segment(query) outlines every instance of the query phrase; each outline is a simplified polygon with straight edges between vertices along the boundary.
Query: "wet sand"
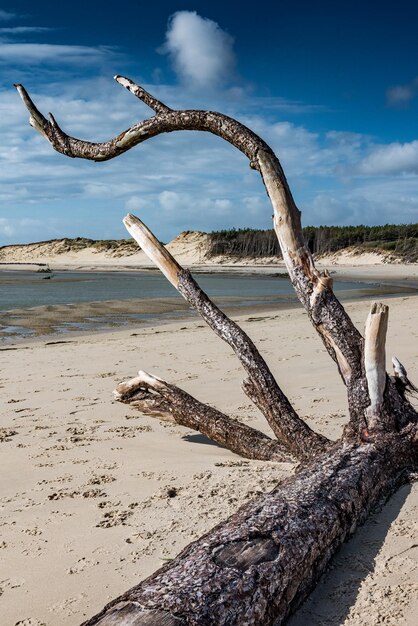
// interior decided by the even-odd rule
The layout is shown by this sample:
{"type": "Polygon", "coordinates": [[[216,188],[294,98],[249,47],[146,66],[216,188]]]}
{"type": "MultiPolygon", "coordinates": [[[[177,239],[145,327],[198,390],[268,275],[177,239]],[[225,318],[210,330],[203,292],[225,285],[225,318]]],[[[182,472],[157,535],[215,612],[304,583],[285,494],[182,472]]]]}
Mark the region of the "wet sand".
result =
{"type": "MultiPolygon", "coordinates": [[[[4,344],[22,337],[27,338],[57,333],[74,333],[100,331],[143,324],[144,325],[165,323],[173,319],[189,319],[193,314],[186,302],[171,289],[167,289],[165,281],[158,272],[144,273],[142,269],[133,282],[125,272],[123,279],[114,281],[112,273],[71,272],[52,275],[54,282],[43,283],[42,277],[35,274],[19,274],[17,281],[11,272],[0,272],[0,290],[13,289],[9,298],[3,297],[3,310],[0,314],[0,342],[4,344]],[[168,294],[168,297],[147,297],[151,294],[168,294]],[[117,293],[120,299],[109,299],[108,294],[117,293]],[[130,294],[141,293],[141,298],[130,298],[130,294]],[[39,306],[27,306],[34,300],[39,306]],[[11,308],[17,301],[22,306],[11,308]]],[[[211,272],[199,277],[217,304],[228,313],[280,310],[298,306],[298,302],[286,274],[276,268],[237,268],[221,272],[228,275],[216,278],[217,272],[211,272]]],[[[418,280],[411,268],[404,267],[395,274],[371,272],[370,276],[355,271],[334,273],[338,298],[344,301],[363,298],[376,299],[398,295],[409,295],[418,294],[418,280]]]]}

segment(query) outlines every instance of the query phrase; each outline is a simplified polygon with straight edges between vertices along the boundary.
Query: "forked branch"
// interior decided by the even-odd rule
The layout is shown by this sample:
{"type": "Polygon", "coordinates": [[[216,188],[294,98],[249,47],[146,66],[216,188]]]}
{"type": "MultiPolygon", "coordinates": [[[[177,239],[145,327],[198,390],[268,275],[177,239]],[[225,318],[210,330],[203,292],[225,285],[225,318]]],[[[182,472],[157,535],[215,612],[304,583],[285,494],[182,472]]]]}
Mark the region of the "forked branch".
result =
{"type": "Polygon", "coordinates": [[[124,223],[128,231],[147,255],[157,266],[179,292],[202,317],[215,333],[232,347],[249,377],[243,388],[255,404],[261,410],[281,445],[301,459],[311,458],[314,454],[325,450],[330,443],[325,437],[316,433],[299,417],[287,398],[280,388],[261,355],[254,344],[245,332],[219,309],[201,289],[188,270],[183,269],[168,251],[140,219],[130,214],[124,218],[124,223]]]}
{"type": "Polygon", "coordinates": [[[280,442],[277,442],[203,404],[171,384],[144,373],[118,386],[117,399],[138,405],[143,411],[193,427],[241,455],[281,460],[284,447],[305,461],[326,450],[273,490],[244,505],[235,515],[183,550],[177,558],[111,603],[84,625],[180,626],[185,625],[230,626],[283,624],[291,612],[305,599],[339,546],[365,518],[371,509],[394,491],[418,462],[418,417],[403,395],[408,382],[404,368],[395,361],[395,383],[384,372],[384,341],[388,313],[382,305],[374,306],[367,324],[364,356],[363,340],[332,291],[332,279],[317,272],[310,252],[303,239],[300,216],[277,157],[257,135],[235,120],[218,113],[202,111],[173,111],[131,81],[117,76],[119,82],[156,112],[155,116],[133,126],[110,141],[99,144],[81,141],[65,134],[51,116],[49,121],[39,112],[22,86],[17,87],[31,115],[31,124],[48,139],[56,150],[69,156],[105,161],[156,135],[177,130],[205,130],[221,137],[246,154],[254,168],[259,170],[274,208],[274,225],[292,283],[313,324],[338,367],[347,388],[351,419],[344,437],[333,445],[310,430],[294,411],[248,336],[215,306],[192,278],[139,220],[129,215],[125,222],[132,235],[184,297],[198,311],[215,332],[235,350],[249,377],[244,383],[246,393],[264,413],[280,442]],[[372,437],[363,432],[367,419],[372,437]]]}
{"type": "Polygon", "coordinates": [[[247,458],[268,461],[288,461],[292,460],[287,450],[278,442],[273,440],[263,433],[225,415],[219,411],[207,405],[200,402],[181,389],[141,370],[136,378],[120,383],[114,392],[115,399],[133,406],[146,414],[177,423],[181,425],[198,431],[217,443],[237,454],[247,458]]]}

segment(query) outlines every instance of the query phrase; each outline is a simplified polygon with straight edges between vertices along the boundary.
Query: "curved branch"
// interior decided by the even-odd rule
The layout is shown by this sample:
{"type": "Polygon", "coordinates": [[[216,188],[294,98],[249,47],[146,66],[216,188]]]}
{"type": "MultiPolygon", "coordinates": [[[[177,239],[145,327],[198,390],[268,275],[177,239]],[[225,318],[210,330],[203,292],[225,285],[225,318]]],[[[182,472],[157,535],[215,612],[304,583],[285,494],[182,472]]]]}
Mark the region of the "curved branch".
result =
{"type": "Polygon", "coordinates": [[[132,405],[146,414],[177,423],[200,432],[222,446],[246,458],[271,461],[288,461],[292,460],[287,450],[279,443],[261,432],[234,419],[207,405],[200,402],[181,389],[141,370],[136,378],[120,383],[114,391],[114,396],[118,401],[132,405]]]}
{"type": "MultiPolygon", "coordinates": [[[[154,136],[164,133],[183,130],[204,131],[217,135],[233,145],[248,157],[253,168],[260,171],[268,194],[272,202],[275,214],[274,223],[289,274],[297,294],[332,358],[337,364],[345,384],[349,386],[362,377],[362,337],[333,293],[331,282],[316,270],[311,254],[303,238],[300,220],[300,213],[295,204],[282,168],[273,151],[261,138],[241,123],[225,115],[215,112],[194,110],[176,111],[171,110],[127,78],[118,77],[118,81],[158,112],[155,116],[131,127],[114,138],[102,143],[87,142],[66,135],[59,127],[43,118],[38,122],[39,113],[23,87],[17,84],[18,90],[31,115],[31,122],[48,140],[57,151],[69,156],[99,161],[111,159],[154,136]]],[[[359,413],[363,412],[365,407],[362,401],[359,413]]]]}
{"type": "MultiPolygon", "coordinates": [[[[45,136],[55,150],[68,156],[97,161],[106,161],[118,156],[135,146],[157,135],[167,132],[187,130],[211,132],[229,142],[242,152],[253,162],[259,149],[270,150],[267,144],[251,130],[236,120],[220,113],[197,110],[186,110],[178,111],[172,110],[167,107],[167,111],[137,123],[110,140],[100,143],[85,141],[69,136],[57,126],[55,130],[50,122],[43,117],[42,130],[32,123],[32,118],[41,115],[23,86],[17,83],[16,87],[31,116],[30,121],[31,125],[45,136]],[[66,143],[71,154],[63,150],[63,143],[66,143]]],[[[144,94],[154,98],[144,90],[144,94]]],[[[158,99],[152,99],[158,104],[158,99]]]]}
{"type": "Polygon", "coordinates": [[[123,221],[128,231],[144,251],[179,292],[200,315],[215,333],[232,347],[248,375],[250,380],[244,384],[244,391],[262,412],[280,443],[302,460],[311,458],[313,454],[321,452],[329,446],[329,440],[311,430],[307,424],[300,418],[279,386],[254,344],[245,332],[219,309],[201,289],[188,270],[184,270],[141,220],[129,213],[123,221]]]}

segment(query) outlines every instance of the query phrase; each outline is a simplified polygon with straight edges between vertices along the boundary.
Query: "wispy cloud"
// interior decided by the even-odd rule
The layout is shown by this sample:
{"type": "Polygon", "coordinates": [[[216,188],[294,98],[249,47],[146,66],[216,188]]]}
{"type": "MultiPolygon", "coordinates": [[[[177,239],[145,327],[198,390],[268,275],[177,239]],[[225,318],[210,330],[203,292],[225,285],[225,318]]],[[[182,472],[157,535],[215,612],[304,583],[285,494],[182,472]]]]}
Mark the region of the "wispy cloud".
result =
{"type": "MultiPolygon", "coordinates": [[[[125,237],[121,219],[127,210],[135,212],[166,242],[183,229],[213,229],[250,226],[264,228],[270,227],[271,208],[257,173],[250,169],[245,158],[226,143],[205,133],[181,133],[162,135],[116,159],[99,165],[90,162],[68,159],[54,152],[48,144],[27,125],[27,114],[14,91],[0,92],[0,166],[2,173],[0,200],[4,221],[1,229],[4,241],[41,239],[53,236],[125,237]],[[45,223],[44,231],[27,221],[15,222],[15,216],[45,223]]],[[[241,119],[272,145],[282,162],[298,204],[302,210],[304,224],[393,222],[393,208],[396,197],[400,220],[412,221],[417,210],[418,178],[415,174],[418,161],[418,141],[402,144],[375,145],[370,137],[356,133],[331,131],[325,133],[313,132],[307,127],[286,121],[270,122],[262,115],[263,107],[261,98],[257,117],[250,111],[241,119]]],[[[74,80],[48,87],[48,94],[33,93],[34,100],[42,111],[52,110],[64,129],[71,134],[95,141],[108,139],[138,120],[138,101],[111,81],[97,78],[86,81],[74,80]]],[[[182,98],[182,89],[160,85],[146,85],[147,90],[176,107],[182,98]]],[[[230,104],[230,115],[237,115],[230,104]]]]}
{"type": "Polygon", "coordinates": [[[389,223],[409,223],[416,222],[418,207],[418,181],[416,177],[403,179],[361,179],[354,185],[323,191],[314,195],[307,206],[301,206],[304,224],[312,223],[313,225],[328,224],[339,224],[343,225],[364,224],[369,225],[389,223]]]}
{"type": "Polygon", "coordinates": [[[176,72],[181,81],[193,87],[206,88],[213,88],[224,84],[232,76],[235,64],[235,58],[233,50],[233,38],[214,21],[200,16],[196,12],[188,11],[180,11],[171,16],[166,34],[166,41],[161,51],[169,54],[176,72]]]}
{"type": "MultiPolygon", "coordinates": [[[[127,235],[120,221],[127,210],[137,212],[162,240],[167,241],[183,229],[213,229],[251,226],[267,229],[271,224],[271,208],[258,174],[249,168],[246,158],[227,143],[205,133],[173,133],[161,135],[114,160],[99,165],[86,161],[69,159],[53,151],[50,145],[27,125],[27,113],[14,90],[6,86],[6,75],[13,74],[8,83],[20,81],[32,88],[32,97],[43,112],[51,110],[64,130],[70,134],[92,141],[105,141],[150,114],[147,108],[112,81],[97,76],[104,65],[114,65],[119,53],[108,47],[30,43],[31,34],[47,32],[43,27],[6,25],[0,33],[14,40],[0,44],[1,75],[6,88],[0,91],[0,165],[2,181],[0,189],[0,233],[5,241],[27,241],[61,236],[122,237],[127,235]]],[[[173,108],[210,108],[220,110],[239,119],[266,140],[277,153],[282,162],[298,204],[303,211],[303,224],[378,222],[393,221],[393,205],[399,207],[399,220],[415,220],[418,201],[418,142],[381,144],[363,134],[330,130],[314,132],[308,118],[295,122],[295,114],[312,113],[316,107],[279,98],[255,96],[246,90],[232,88],[235,62],[232,37],[214,22],[189,11],[180,11],[170,19],[164,49],[175,67],[180,84],[144,84],[145,88],[173,108]]],[[[406,93],[397,100],[409,102],[406,93]]]]}
{"type": "Polygon", "coordinates": [[[388,106],[398,108],[403,108],[408,106],[418,95],[418,76],[414,80],[407,84],[394,86],[388,89],[386,93],[387,102],[388,106]]]}
{"type": "Polygon", "coordinates": [[[53,29],[48,27],[28,26],[17,26],[13,27],[0,27],[0,35],[4,34],[11,35],[33,34],[36,33],[44,33],[52,31],[53,29]]]}
{"type": "Polygon", "coordinates": [[[39,63],[46,63],[55,64],[64,63],[85,65],[102,59],[114,51],[107,47],[96,47],[32,43],[4,43],[0,45],[0,63],[23,63],[31,65],[35,65],[39,63]]]}
{"type": "Polygon", "coordinates": [[[15,13],[0,9],[0,21],[8,21],[13,19],[18,16],[15,13]]]}
{"type": "Polygon", "coordinates": [[[359,165],[359,172],[368,175],[383,175],[387,174],[391,175],[412,173],[410,174],[418,174],[418,140],[405,143],[395,142],[387,145],[375,147],[369,155],[365,157],[359,165]]]}

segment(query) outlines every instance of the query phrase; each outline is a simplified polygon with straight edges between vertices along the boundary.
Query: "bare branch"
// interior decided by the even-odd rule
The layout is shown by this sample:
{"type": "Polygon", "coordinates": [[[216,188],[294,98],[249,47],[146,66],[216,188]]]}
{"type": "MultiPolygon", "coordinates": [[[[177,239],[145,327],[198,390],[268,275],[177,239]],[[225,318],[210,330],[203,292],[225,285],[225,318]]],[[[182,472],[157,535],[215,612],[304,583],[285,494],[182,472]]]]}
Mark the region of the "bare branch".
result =
{"type": "Polygon", "coordinates": [[[286,449],[278,442],[273,440],[263,433],[227,416],[219,411],[200,402],[181,389],[141,370],[136,378],[120,383],[114,392],[114,396],[117,400],[134,406],[144,413],[174,422],[200,432],[219,444],[244,457],[252,459],[275,461],[288,461],[292,460],[286,449]]]}
{"type": "Polygon", "coordinates": [[[129,214],[122,220],[128,231],[154,264],[158,267],[171,284],[178,290],[179,286],[179,275],[183,269],[168,251],[158,240],[155,236],[143,222],[131,214],[129,214]]]}
{"type": "Polygon", "coordinates": [[[365,343],[364,354],[365,372],[367,381],[370,404],[366,410],[366,414],[369,428],[376,426],[382,411],[384,393],[387,381],[385,347],[389,310],[388,306],[381,303],[374,302],[371,306],[370,312],[366,321],[365,332],[365,343]]]}
{"type": "Polygon", "coordinates": [[[143,88],[135,83],[131,80],[125,77],[118,75],[117,74],[114,78],[116,82],[123,86],[157,113],[162,114],[173,110],[167,106],[153,96],[143,88]]]}
{"type": "Polygon", "coordinates": [[[145,225],[136,217],[130,214],[123,220],[127,229],[143,250],[181,294],[203,318],[216,334],[232,347],[251,379],[244,386],[244,390],[263,413],[280,443],[300,458],[306,458],[312,451],[321,452],[330,444],[327,439],[313,432],[297,414],[275,380],[264,360],[253,343],[243,330],[223,313],[208,297],[194,280],[188,271],[183,269],[145,225]]]}
{"type": "MultiPolygon", "coordinates": [[[[167,132],[187,130],[211,132],[232,144],[249,158],[253,166],[258,167],[255,159],[258,149],[270,150],[267,144],[252,131],[238,121],[225,115],[215,112],[192,110],[177,111],[167,108],[162,112],[153,117],[135,124],[115,137],[105,142],[97,143],[86,141],[66,135],[60,130],[65,136],[68,144],[65,151],[63,142],[55,142],[49,133],[45,135],[40,128],[33,126],[48,139],[55,150],[69,156],[97,161],[103,161],[111,159],[154,136],[167,132]]],[[[30,99],[23,87],[19,85],[18,90],[29,111],[30,106],[37,111],[36,107],[30,99]],[[24,92],[28,98],[22,97],[24,92]],[[27,99],[31,103],[28,107],[27,99]]],[[[155,104],[160,102],[152,96],[148,94],[155,104]]],[[[163,103],[159,105],[166,107],[163,103]]]]}
{"type": "MultiPolygon", "coordinates": [[[[117,80],[157,111],[157,115],[132,126],[113,139],[102,143],[87,142],[71,137],[56,129],[43,133],[57,151],[70,156],[101,161],[113,158],[146,140],[162,133],[182,130],[205,131],[215,134],[233,145],[249,158],[251,166],[260,171],[274,208],[275,216],[274,223],[288,271],[297,294],[332,358],[336,361],[343,380],[348,387],[355,385],[362,376],[362,338],[332,291],[332,281],[326,276],[322,276],[315,268],[312,256],[303,238],[300,219],[300,213],[295,204],[279,161],[269,146],[258,136],[236,120],[216,112],[191,110],[179,111],[171,110],[129,79],[117,76],[117,80]]],[[[358,409],[359,414],[363,413],[365,406],[358,409]]]]}
{"type": "Polygon", "coordinates": [[[392,362],[394,374],[394,376],[400,379],[402,383],[406,384],[407,380],[407,372],[404,366],[403,365],[396,356],[392,356],[392,362]]]}
{"type": "Polygon", "coordinates": [[[30,114],[29,122],[31,126],[41,133],[44,137],[48,138],[45,129],[49,126],[49,122],[37,108],[33,102],[29,95],[25,89],[22,84],[16,84],[14,85],[23,101],[30,114]]]}
{"type": "Polygon", "coordinates": [[[328,273],[321,275],[315,267],[312,255],[304,240],[301,222],[301,214],[295,203],[279,161],[272,151],[259,150],[257,157],[260,172],[274,209],[273,223],[291,281],[314,326],[319,333],[329,353],[337,364],[341,375],[347,386],[351,381],[361,375],[361,336],[332,291],[332,280],[328,273]]]}

